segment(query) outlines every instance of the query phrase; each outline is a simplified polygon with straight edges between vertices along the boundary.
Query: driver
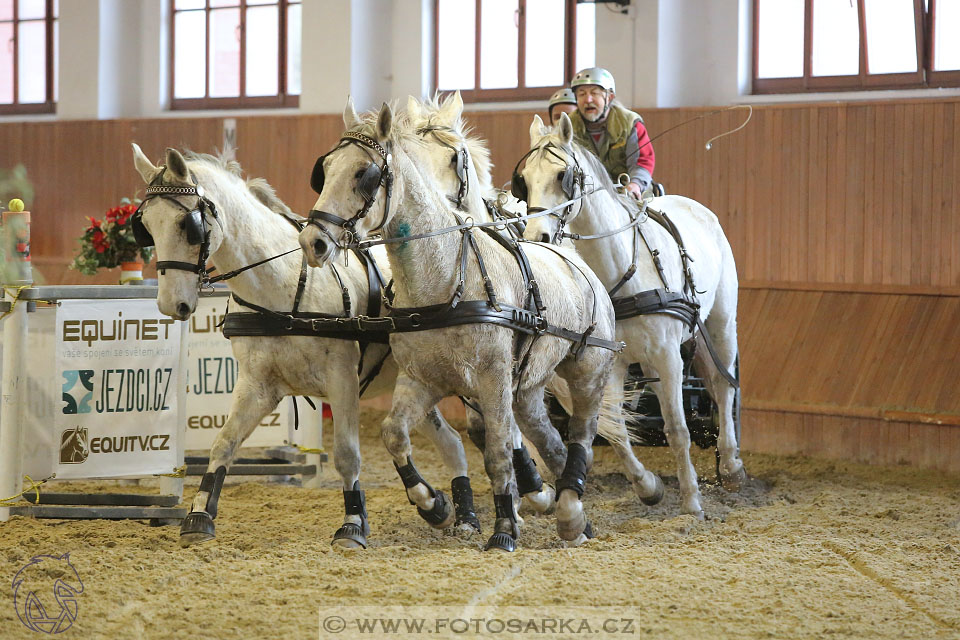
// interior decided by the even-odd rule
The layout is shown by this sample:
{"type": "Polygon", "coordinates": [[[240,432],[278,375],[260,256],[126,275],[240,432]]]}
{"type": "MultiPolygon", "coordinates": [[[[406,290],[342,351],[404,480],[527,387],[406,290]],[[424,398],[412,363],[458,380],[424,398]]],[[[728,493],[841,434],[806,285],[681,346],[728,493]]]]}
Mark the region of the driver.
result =
{"type": "Polygon", "coordinates": [[[576,98],[577,110],[569,114],[573,127],[574,137],[577,142],[597,155],[616,184],[622,173],[630,177],[625,189],[638,200],[644,191],[650,187],[655,165],[655,154],[642,118],[615,101],[615,80],[608,70],[597,67],[580,70],[572,79],[570,87],[576,98]]]}
{"type": "Polygon", "coordinates": [[[559,120],[560,114],[565,112],[569,115],[573,112],[577,110],[577,100],[572,90],[568,88],[564,87],[553,94],[549,100],[548,111],[550,126],[555,125],[557,120],[559,120]]]}

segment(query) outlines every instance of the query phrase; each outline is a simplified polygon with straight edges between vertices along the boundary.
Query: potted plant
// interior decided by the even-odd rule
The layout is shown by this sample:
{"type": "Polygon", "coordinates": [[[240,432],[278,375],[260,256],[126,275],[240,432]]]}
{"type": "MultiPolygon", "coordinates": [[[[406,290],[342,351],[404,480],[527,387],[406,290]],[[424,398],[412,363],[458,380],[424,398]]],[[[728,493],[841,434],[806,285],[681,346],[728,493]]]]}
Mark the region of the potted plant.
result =
{"type": "Polygon", "coordinates": [[[102,221],[92,217],[87,218],[90,223],[80,238],[80,251],[69,267],[87,275],[94,275],[99,269],[121,267],[120,284],[141,282],[143,264],[149,262],[153,256],[153,248],[144,248],[137,245],[132,228],[132,218],[141,201],[124,198],[119,206],[107,210],[102,221]]]}

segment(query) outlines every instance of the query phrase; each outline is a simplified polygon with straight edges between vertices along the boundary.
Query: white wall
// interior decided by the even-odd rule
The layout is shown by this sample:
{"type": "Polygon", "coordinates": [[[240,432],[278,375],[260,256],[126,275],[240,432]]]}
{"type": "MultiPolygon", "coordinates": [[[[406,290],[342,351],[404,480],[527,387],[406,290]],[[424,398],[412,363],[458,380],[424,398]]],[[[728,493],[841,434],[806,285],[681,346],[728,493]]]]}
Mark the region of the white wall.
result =
{"type": "Polygon", "coordinates": [[[658,25],[659,52],[658,67],[657,106],[664,107],[725,105],[736,101],[739,97],[738,84],[739,0],[661,0],[658,25]]]}
{"type": "MultiPolygon", "coordinates": [[[[254,113],[340,113],[347,95],[352,94],[358,109],[376,108],[384,100],[412,95],[424,97],[431,95],[433,43],[433,0],[303,0],[302,87],[299,110],[213,111],[169,111],[169,0],[66,0],[60,3],[59,97],[56,115],[0,117],[0,121],[137,117],[232,116],[254,113]]],[[[848,100],[960,94],[960,90],[924,90],[766,96],[749,96],[751,43],[750,0],[633,0],[625,14],[614,5],[596,5],[596,63],[610,69],[616,77],[620,102],[636,108],[723,105],[734,103],[844,99],[848,100]]],[[[536,108],[544,106],[539,102],[471,104],[471,109],[536,108]]]]}

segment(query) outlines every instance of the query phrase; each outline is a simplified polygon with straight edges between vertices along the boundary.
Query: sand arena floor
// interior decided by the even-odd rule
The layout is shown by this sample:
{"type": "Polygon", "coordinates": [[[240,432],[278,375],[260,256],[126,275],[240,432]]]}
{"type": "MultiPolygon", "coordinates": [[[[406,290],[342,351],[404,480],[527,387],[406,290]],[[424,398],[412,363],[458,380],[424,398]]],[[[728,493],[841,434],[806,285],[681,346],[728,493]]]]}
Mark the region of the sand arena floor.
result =
{"type": "MultiPolygon", "coordinates": [[[[16,572],[34,556],[68,553],[84,584],[76,622],[60,638],[318,638],[321,617],[358,605],[535,605],[546,614],[564,618],[582,607],[605,607],[634,622],[628,634],[593,633],[591,637],[722,638],[960,638],[960,477],[900,467],[873,467],[807,459],[744,454],[752,480],[743,494],[733,495],[702,481],[706,522],[679,515],[674,460],[666,449],[641,451],[645,464],[664,475],[668,494],[662,504],[648,509],[635,498],[610,448],[598,448],[584,503],[600,537],[577,549],[567,549],[556,536],[553,517],[528,515],[515,554],[480,553],[493,521],[492,501],[479,453],[466,442],[484,535],[466,539],[430,530],[409,504],[377,434],[381,412],[366,411],[363,417],[364,482],[371,522],[370,549],[356,552],[332,548],[328,542],[342,519],[342,499],[333,465],[324,467],[324,489],[308,490],[285,484],[229,481],[222,494],[216,541],[181,550],[176,527],[153,528],[140,521],[41,521],[17,517],[0,525],[0,562],[6,586],[0,599],[0,639],[40,637],[17,619],[10,584],[16,572]]],[[[415,439],[415,458],[426,479],[446,490],[449,480],[426,441],[415,439]]],[[[705,479],[713,476],[713,451],[697,453],[696,466],[705,479]]],[[[529,632],[521,634],[500,633],[489,637],[586,637],[529,632]]],[[[473,633],[439,633],[432,637],[473,637],[473,633]]],[[[184,496],[192,498],[198,480],[191,480],[184,496]]],[[[347,633],[323,637],[360,637],[347,633]]]]}

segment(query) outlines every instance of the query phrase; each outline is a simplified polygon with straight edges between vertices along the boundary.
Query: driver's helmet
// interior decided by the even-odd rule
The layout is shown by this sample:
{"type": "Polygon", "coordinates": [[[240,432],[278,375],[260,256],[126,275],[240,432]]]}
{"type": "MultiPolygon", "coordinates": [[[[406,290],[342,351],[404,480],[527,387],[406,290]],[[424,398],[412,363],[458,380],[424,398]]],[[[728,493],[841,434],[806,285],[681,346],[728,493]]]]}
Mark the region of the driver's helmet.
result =
{"type": "Polygon", "coordinates": [[[610,92],[615,93],[615,81],[613,76],[610,72],[603,68],[597,67],[591,67],[579,71],[572,79],[570,85],[571,90],[583,85],[597,85],[610,92]]]}
{"type": "Polygon", "coordinates": [[[562,88],[554,93],[550,98],[549,102],[548,109],[557,104],[570,104],[577,105],[576,98],[573,92],[570,88],[562,88]]]}

